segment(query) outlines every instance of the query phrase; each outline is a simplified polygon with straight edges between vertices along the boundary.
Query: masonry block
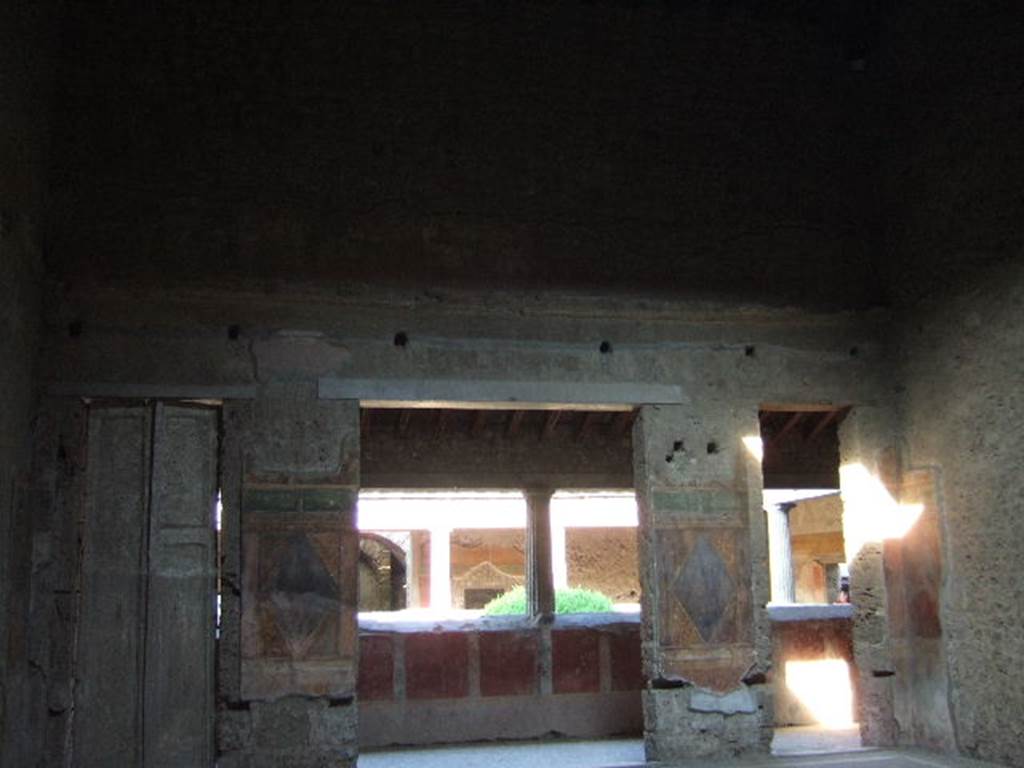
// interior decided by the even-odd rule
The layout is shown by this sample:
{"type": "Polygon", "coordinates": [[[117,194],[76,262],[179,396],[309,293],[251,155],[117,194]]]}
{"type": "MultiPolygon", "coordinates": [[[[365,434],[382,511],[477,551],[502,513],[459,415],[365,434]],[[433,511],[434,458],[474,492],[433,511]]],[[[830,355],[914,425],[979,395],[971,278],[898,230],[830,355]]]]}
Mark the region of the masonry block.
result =
{"type": "Polygon", "coordinates": [[[469,669],[468,636],[464,634],[448,633],[442,634],[416,633],[406,636],[405,651],[406,695],[408,699],[428,699],[461,698],[469,694],[469,669]]]}
{"type": "Polygon", "coordinates": [[[565,693],[583,693],[598,692],[600,688],[599,636],[597,632],[592,630],[564,630],[552,632],[552,669],[553,689],[556,694],[565,693]]]}
{"type": "Polygon", "coordinates": [[[679,761],[697,758],[718,758],[737,757],[764,751],[760,712],[727,714],[716,712],[697,711],[691,708],[691,697],[695,688],[644,691],[645,741],[648,760],[664,762],[679,761]]]}
{"type": "Polygon", "coordinates": [[[217,712],[216,733],[216,744],[218,753],[222,754],[243,751],[251,745],[252,737],[252,718],[249,710],[222,710],[217,712]]]}
{"type": "Polygon", "coordinates": [[[313,746],[330,751],[342,752],[352,750],[357,738],[358,714],[357,706],[353,700],[347,700],[337,703],[328,703],[321,699],[310,711],[310,741],[313,746]]]}
{"type": "Polygon", "coordinates": [[[536,693],[538,676],[537,661],[537,635],[533,633],[483,632],[479,637],[481,695],[486,696],[513,695],[527,695],[536,693]]]}
{"type": "Polygon", "coordinates": [[[391,700],[394,696],[393,676],[394,672],[394,660],[393,641],[390,636],[365,635],[360,637],[360,660],[358,678],[358,697],[362,700],[391,700]]]}

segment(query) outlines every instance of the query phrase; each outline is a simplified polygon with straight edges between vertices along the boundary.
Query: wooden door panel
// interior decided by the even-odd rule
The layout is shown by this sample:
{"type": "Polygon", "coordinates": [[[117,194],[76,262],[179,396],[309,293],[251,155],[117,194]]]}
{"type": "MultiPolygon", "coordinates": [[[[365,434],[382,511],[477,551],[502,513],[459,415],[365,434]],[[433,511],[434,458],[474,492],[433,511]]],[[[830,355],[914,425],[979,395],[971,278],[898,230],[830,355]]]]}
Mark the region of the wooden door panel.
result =
{"type": "Polygon", "coordinates": [[[155,414],[151,511],[148,610],[146,629],[145,708],[145,765],[152,768],[211,765],[213,760],[213,722],[215,587],[215,544],[213,520],[217,486],[217,417],[213,410],[157,405],[155,414]]]}
{"type": "Polygon", "coordinates": [[[142,407],[126,408],[101,408],[92,410],[89,419],[87,482],[82,568],[83,582],[77,656],[78,660],[74,730],[76,765],[85,768],[140,764],[142,749],[141,729],[144,650],[140,630],[145,617],[145,550],[150,464],[150,411],[142,407]]]}

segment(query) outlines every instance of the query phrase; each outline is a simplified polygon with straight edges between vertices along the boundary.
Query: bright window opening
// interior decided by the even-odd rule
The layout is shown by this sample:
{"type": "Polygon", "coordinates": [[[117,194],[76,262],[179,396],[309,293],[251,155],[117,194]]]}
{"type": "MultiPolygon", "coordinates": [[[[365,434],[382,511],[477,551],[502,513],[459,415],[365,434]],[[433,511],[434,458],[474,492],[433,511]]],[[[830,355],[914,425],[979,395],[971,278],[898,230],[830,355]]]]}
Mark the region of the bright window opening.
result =
{"type": "MultiPolygon", "coordinates": [[[[527,503],[522,493],[498,491],[366,491],[359,496],[357,523],[360,532],[359,611],[364,614],[402,613],[400,618],[475,617],[483,614],[492,600],[527,587],[527,503]]],[[[597,592],[607,597],[612,611],[639,611],[636,498],[632,492],[594,491],[561,491],[551,496],[551,567],[556,593],[571,587],[597,592]]]]}

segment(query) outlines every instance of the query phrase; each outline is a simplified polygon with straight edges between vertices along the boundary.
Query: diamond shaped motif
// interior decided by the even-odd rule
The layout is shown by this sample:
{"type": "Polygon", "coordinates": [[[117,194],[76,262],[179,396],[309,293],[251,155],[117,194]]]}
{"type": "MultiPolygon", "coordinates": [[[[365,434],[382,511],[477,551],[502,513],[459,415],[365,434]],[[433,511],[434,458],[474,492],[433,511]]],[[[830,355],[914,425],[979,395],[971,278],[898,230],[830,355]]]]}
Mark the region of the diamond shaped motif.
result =
{"type": "Polygon", "coordinates": [[[290,537],[285,544],[277,549],[267,569],[265,587],[269,595],[268,603],[275,622],[293,658],[303,657],[315,639],[319,627],[338,610],[339,593],[336,581],[328,571],[306,535],[297,534],[290,537]]]}
{"type": "Polygon", "coordinates": [[[702,534],[697,539],[673,583],[673,593],[692,620],[704,642],[710,642],[735,591],[735,586],[724,561],[706,535],[702,534]]]}

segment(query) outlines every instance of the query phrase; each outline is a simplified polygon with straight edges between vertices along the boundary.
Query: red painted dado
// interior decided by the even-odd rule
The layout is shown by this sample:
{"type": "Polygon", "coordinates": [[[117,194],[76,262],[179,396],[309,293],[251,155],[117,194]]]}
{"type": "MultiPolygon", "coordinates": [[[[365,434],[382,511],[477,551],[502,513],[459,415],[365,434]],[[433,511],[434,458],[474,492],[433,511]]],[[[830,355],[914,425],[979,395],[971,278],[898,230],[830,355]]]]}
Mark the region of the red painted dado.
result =
{"type": "Polygon", "coordinates": [[[405,636],[406,695],[408,699],[437,699],[466,697],[469,693],[469,646],[467,634],[455,632],[441,633],[416,633],[405,636]]]}
{"type": "Polygon", "coordinates": [[[775,657],[777,661],[795,660],[842,659],[853,664],[852,625],[849,620],[778,622],[773,625],[776,645],[775,657]]]}
{"type": "Polygon", "coordinates": [[[439,631],[398,632],[371,630],[360,636],[360,664],[358,680],[358,695],[362,701],[394,701],[542,695],[547,673],[540,664],[550,636],[551,669],[550,675],[552,695],[587,693],[640,691],[643,687],[639,625],[620,625],[612,629],[585,628],[553,629],[550,634],[537,627],[481,631],[474,629],[439,631]],[[396,660],[403,659],[402,644],[404,648],[404,686],[394,684],[396,660]],[[602,643],[607,645],[607,668],[601,669],[602,643]],[[479,691],[470,683],[474,678],[479,679],[479,691]]]}
{"type": "Polygon", "coordinates": [[[600,688],[600,667],[599,636],[597,631],[586,629],[584,630],[565,630],[552,632],[552,677],[553,689],[556,694],[598,692],[600,688]]]}
{"type": "Polygon", "coordinates": [[[529,695],[538,692],[538,676],[537,659],[538,635],[534,633],[482,632],[479,637],[480,688],[482,696],[519,695],[529,695]]]}
{"type": "Polygon", "coordinates": [[[367,747],[401,744],[455,743],[494,738],[539,738],[554,730],[573,738],[599,738],[628,734],[639,735],[643,731],[640,623],[637,616],[614,622],[605,617],[574,617],[560,627],[558,619],[549,627],[523,621],[497,627],[468,623],[444,628],[428,621],[396,629],[383,622],[366,624],[361,637],[359,692],[365,717],[360,724],[360,744],[367,747]]]}
{"type": "Polygon", "coordinates": [[[611,688],[615,691],[641,690],[643,686],[641,648],[638,631],[627,633],[608,633],[607,638],[609,645],[611,668],[611,688]]]}
{"type": "Polygon", "coordinates": [[[394,670],[394,658],[392,637],[387,635],[362,635],[360,639],[360,657],[357,692],[360,700],[390,700],[394,698],[393,676],[394,670]]]}

